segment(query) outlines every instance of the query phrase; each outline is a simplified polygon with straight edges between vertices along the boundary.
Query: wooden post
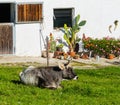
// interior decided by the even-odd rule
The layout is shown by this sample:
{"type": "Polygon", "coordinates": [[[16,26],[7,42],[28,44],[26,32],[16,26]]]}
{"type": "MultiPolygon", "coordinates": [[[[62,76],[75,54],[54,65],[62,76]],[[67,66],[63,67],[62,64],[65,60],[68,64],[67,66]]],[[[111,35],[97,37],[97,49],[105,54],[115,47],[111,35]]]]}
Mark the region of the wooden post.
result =
{"type": "Polygon", "coordinates": [[[47,47],[46,45],[47,57],[47,66],[49,66],[49,49],[48,46],[49,48],[48,44],[48,40],[49,42],[48,37],[46,37],[47,47]]]}

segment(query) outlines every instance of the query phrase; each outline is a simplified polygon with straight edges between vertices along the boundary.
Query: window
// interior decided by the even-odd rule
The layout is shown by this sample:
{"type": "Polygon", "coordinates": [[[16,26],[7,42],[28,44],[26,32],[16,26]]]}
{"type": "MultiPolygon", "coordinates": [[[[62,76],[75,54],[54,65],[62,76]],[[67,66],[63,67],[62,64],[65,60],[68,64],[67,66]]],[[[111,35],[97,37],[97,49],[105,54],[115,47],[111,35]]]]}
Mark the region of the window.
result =
{"type": "Polygon", "coordinates": [[[17,9],[16,14],[17,14],[16,17],[16,21],[19,22],[27,22],[38,21],[42,21],[42,4],[17,4],[16,9],[17,9]]]}
{"type": "Polygon", "coordinates": [[[67,24],[69,28],[70,27],[72,26],[72,19],[73,15],[72,17],[73,11],[73,9],[54,9],[54,18],[53,16],[54,24],[54,28],[59,28],[64,26],[64,24],[67,24]]]}
{"type": "Polygon", "coordinates": [[[14,11],[13,13],[12,9],[14,5],[11,3],[0,3],[0,23],[4,23],[13,22],[14,21],[13,17],[14,15],[14,11]]]}

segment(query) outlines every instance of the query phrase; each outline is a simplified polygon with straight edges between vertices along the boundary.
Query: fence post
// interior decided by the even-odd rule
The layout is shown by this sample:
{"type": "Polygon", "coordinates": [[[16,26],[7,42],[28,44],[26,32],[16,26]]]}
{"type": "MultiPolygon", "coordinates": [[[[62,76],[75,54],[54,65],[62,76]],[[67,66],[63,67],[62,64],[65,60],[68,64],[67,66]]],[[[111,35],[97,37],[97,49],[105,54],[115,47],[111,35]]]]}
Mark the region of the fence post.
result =
{"type": "Polygon", "coordinates": [[[48,49],[49,45],[48,47],[48,40],[49,42],[48,37],[46,37],[46,41],[47,45],[46,47],[47,55],[47,66],[49,66],[49,47],[48,49]]]}

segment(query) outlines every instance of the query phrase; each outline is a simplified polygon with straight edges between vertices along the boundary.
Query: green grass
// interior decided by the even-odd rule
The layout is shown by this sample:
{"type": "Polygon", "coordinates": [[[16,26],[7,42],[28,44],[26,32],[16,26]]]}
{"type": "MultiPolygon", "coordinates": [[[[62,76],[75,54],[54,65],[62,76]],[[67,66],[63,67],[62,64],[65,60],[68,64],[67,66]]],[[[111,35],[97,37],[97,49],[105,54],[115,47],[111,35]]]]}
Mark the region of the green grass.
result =
{"type": "Polygon", "coordinates": [[[55,90],[44,89],[32,86],[27,86],[20,83],[19,82],[19,73],[23,68],[20,66],[0,66],[0,105],[120,105],[120,67],[109,67],[98,69],[82,70],[77,69],[75,70],[79,77],[79,78],[77,81],[73,80],[69,81],[62,81],[62,85],[65,87],[63,89],[59,89],[55,90]]]}

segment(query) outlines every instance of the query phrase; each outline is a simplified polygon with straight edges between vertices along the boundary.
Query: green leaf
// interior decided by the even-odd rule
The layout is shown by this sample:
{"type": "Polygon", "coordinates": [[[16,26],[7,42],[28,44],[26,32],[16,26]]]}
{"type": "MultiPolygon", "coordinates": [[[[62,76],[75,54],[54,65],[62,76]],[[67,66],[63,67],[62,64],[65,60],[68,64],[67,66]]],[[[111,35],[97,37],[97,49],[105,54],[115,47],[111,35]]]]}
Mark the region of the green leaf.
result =
{"type": "Polygon", "coordinates": [[[80,26],[84,26],[86,24],[86,20],[84,20],[80,22],[79,25],[80,26]]]}
{"type": "Polygon", "coordinates": [[[69,46],[71,44],[69,38],[65,35],[67,34],[64,34],[64,38],[68,44],[69,46]]]}
{"type": "Polygon", "coordinates": [[[72,45],[75,41],[76,39],[76,35],[73,31],[71,41],[72,45]]]}
{"type": "Polygon", "coordinates": [[[75,23],[77,24],[78,23],[80,19],[80,15],[77,15],[75,18],[75,23]]]}
{"type": "Polygon", "coordinates": [[[79,42],[81,39],[82,38],[77,38],[76,41],[76,43],[80,43],[79,42]]]}

